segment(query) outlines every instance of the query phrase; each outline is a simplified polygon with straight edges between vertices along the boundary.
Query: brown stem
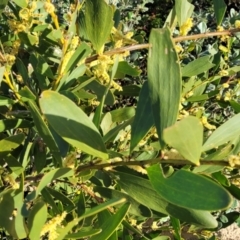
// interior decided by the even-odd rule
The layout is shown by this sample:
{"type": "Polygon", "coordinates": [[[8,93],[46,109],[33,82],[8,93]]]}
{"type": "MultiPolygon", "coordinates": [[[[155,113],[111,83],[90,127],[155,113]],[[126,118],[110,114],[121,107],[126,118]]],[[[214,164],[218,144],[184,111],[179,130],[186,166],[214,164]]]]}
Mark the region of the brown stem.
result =
{"type": "MultiPolygon", "coordinates": [[[[126,166],[142,166],[146,165],[159,163],[160,164],[169,164],[177,166],[186,165],[194,165],[193,163],[185,159],[169,159],[153,158],[155,159],[151,159],[139,161],[126,161],[114,162],[99,164],[95,164],[95,165],[92,163],[85,165],[77,167],[75,171],[76,174],[82,171],[97,169],[101,169],[109,167],[126,166]]],[[[219,161],[211,160],[200,160],[200,165],[206,165],[225,166],[229,166],[229,165],[228,161],[224,160],[217,160],[219,161]]],[[[37,182],[35,181],[40,181],[44,175],[45,174],[39,174],[36,176],[30,176],[25,178],[25,181],[32,181],[37,182]]],[[[234,167],[236,168],[240,168],[238,165],[234,167]]]]}
{"type": "MultiPolygon", "coordinates": [[[[96,169],[102,169],[108,167],[127,166],[143,166],[145,165],[159,163],[177,165],[193,165],[190,161],[183,159],[169,159],[165,160],[165,159],[164,159],[157,158],[153,159],[138,161],[122,161],[118,162],[106,163],[94,165],[90,164],[88,165],[80,166],[76,169],[76,173],[78,173],[82,171],[96,169]]],[[[228,161],[223,160],[217,161],[201,160],[200,163],[200,165],[214,165],[229,166],[229,165],[228,161]]]]}
{"type": "MultiPolygon", "coordinates": [[[[186,36],[180,36],[173,38],[174,43],[175,42],[178,42],[190,40],[196,40],[196,39],[212,37],[227,35],[231,35],[234,33],[240,32],[240,29],[238,28],[234,28],[236,29],[231,29],[222,31],[212,32],[205,33],[192,35],[186,36]]],[[[127,46],[120,48],[119,48],[104,52],[104,55],[106,55],[110,56],[115,54],[119,54],[123,53],[127,51],[131,51],[149,48],[150,46],[150,44],[146,43],[144,44],[139,44],[127,46]]],[[[90,57],[85,60],[85,63],[89,63],[98,59],[98,55],[95,55],[90,57]]]]}

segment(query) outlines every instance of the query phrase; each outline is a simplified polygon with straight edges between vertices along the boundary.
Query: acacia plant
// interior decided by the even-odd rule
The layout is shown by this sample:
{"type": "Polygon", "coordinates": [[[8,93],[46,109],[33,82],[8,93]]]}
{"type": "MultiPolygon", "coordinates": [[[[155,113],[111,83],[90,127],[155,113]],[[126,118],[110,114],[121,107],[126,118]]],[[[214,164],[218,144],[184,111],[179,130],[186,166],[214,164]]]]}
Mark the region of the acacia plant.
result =
{"type": "Polygon", "coordinates": [[[1,187],[0,194],[0,226],[2,239],[88,239],[169,239],[172,235],[176,240],[185,239],[182,230],[196,233],[199,238],[216,239],[212,233],[235,222],[240,214],[233,210],[240,195],[239,183],[240,143],[239,58],[239,39],[240,15],[233,11],[228,18],[224,18],[226,6],[223,0],[213,0],[214,26],[208,27],[194,11],[194,5],[186,0],[177,0],[161,28],[152,29],[147,43],[139,42],[139,32],[135,31],[125,31],[120,10],[108,0],[72,0],[53,3],[49,0],[2,0],[0,4],[0,111],[0,138],[1,187]],[[140,66],[132,54],[147,48],[147,70],[140,66]],[[122,100],[132,98],[137,100],[136,104],[125,105],[122,100]],[[223,115],[217,114],[219,110],[231,113],[223,115]]]}

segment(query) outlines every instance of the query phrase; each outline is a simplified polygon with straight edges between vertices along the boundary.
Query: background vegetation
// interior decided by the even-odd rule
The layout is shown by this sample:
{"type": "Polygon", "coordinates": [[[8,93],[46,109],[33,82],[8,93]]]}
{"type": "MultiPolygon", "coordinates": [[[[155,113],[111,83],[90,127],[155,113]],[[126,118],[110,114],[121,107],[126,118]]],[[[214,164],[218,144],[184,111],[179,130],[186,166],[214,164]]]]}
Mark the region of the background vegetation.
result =
{"type": "Polygon", "coordinates": [[[194,235],[196,239],[216,239],[215,232],[236,222],[240,224],[239,213],[236,209],[240,198],[239,179],[240,153],[240,111],[239,48],[240,17],[237,1],[225,2],[221,0],[209,1],[161,0],[120,0],[116,1],[94,0],[81,1],[67,0],[59,1],[3,0],[0,4],[0,197],[0,233],[2,239],[153,239],[157,240],[172,239],[188,239],[194,235]]]}

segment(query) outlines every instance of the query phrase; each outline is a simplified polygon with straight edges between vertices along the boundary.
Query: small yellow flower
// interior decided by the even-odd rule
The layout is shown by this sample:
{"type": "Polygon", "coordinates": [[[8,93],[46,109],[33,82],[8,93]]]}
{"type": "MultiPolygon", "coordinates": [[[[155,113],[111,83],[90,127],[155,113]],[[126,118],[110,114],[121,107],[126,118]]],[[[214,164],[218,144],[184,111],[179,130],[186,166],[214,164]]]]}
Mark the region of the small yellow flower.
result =
{"type": "Polygon", "coordinates": [[[222,45],[220,45],[219,48],[222,52],[227,53],[229,52],[229,49],[226,47],[222,45]]]}
{"type": "Polygon", "coordinates": [[[50,14],[53,13],[54,13],[55,9],[55,7],[52,3],[46,2],[45,1],[44,7],[45,11],[50,14]]]}
{"type": "Polygon", "coordinates": [[[235,28],[240,28],[240,20],[236,20],[235,23],[235,28]]]}
{"type": "Polygon", "coordinates": [[[21,9],[19,13],[19,17],[23,20],[29,21],[28,20],[30,19],[31,15],[30,10],[26,8],[22,8],[24,9],[21,9]]]}
{"type": "Polygon", "coordinates": [[[223,85],[222,83],[222,87],[226,89],[227,88],[229,88],[229,84],[228,83],[224,83],[223,85]]]}
{"type": "Polygon", "coordinates": [[[218,74],[221,76],[228,76],[228,74],[229,74],[227,70],[220,70],[218,74]]]}
{"type": "Polygon", "coordinates": [[[182,46],[178,44],[179,45],[175,45],[175,49],[177,53],[179,53],[183,51],[183,50],[182,46]]]}
{"type": "Polygon", "coordinates": [[[239,166],[240,164],[240,157],[236,155],[230,155],[228,159],[229,164],[232,168],[233,167],[237,165],[239,166]]]}
{"type": "Polygon", "coordinates": [[[221,26],[217,26],[217,31],[223,31],[225,29],[221,26]]]}
{"type": "Polygon", "coordinates": [[[221,95],[218,94],[216,97],[217,100],[220,100],[221,99],[221,95]]]}
{"type": "Polygon", "coordinates": [[[124,36],[128,39],[131,39],[132,35],[133,37],[133,32],[129,32],[124,36]]]}
{"type": "Polygon", "coordinates": [[[192,97],[191,96],[193,95],[193,91],[188,92],[185,96],[186,96],[186,98],[192,97]]]}
{"type": "Polygon", "coordinates": [[[180,27],[180,35],[182,36],[186,36],[187,34],[191,29],[193,25],[192,18],[188,18],[186,22],[180,27]]]}
{"type": "Polygon", "coordinates": [[[230,91],[227,91],[224,96],[224,101],[227,101],[231,100],[232,96],[230,91]]]}
{"type": "Polygon", "coordinates": [[[26,25],[22,24],[19,24],[16,30],[18,31],[16,32],[23,32],[27,29],[26,25]]]}
{"type": "Polygon", "coordinates": [[[33,12],[37,7],[37,3],[38,2],[35,1],[31,2],[31,4],[30,11],[33,12]]]}

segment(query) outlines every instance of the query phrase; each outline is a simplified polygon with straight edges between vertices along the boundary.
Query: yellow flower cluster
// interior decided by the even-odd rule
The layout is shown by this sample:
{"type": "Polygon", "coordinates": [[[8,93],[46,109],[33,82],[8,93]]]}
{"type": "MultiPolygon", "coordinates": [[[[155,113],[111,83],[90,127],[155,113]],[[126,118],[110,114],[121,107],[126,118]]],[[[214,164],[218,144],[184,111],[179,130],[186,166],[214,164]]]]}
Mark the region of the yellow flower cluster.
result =
{"type": "MultiPolygon", "coordinates": [[[[220,35],[220,39],[222,42],[226,42],[229,38],[229,36],[227,35],[222,35],[221,37],[220,35]]],[[[217,29],[218,32],[224,31],[224,28],[222,26],[218,26],[217,29]]]]}
{"type": "Polygon", "coordinates": [[[210,130],[216,129],[216,126],[209,124],[207,120],[207,117],[203,116],[201,119],[201,123],[202,123],[204,127],[210,130]]]}
{"type": "Polygon", "coordinates": [[[61,214],[63,215],[58,215],[54,218],[53,218],[46,223],[43,227],[40,235],[43,236],[48,233],[48,238],[49,240],[53,240],[57,239],[58,235],[57,231],[56,231],[58,226],[60,226],[62,222],[65,218],[67,214],[65,211],[61,214]]]}
{"type": "Polygon", "coordinates": [[[240,158],[239,154],[237,155],[230,155],[228,159],[229,165],[232,167],[236,166],[240,166],[240,158]]]}
{"type": "Polygon", "coordinates": [[[186,36],[191,29],[193,25],[193,23],[192,18],[188,18],[186,22],[180,27],[180,35],[182,36],[186,36]]]}
{"type": "Polygon", "coordinates": [[[66,54],[65,54],[63,59],[62,62],[60,73],[61,75],[65,73],[64,72],[69,61],[73,55],[76,49],[79,44],[79,38],[78,36],[74,36],[71,41],[69,45],[69,48],[66,54]]]}
{"type": "MultiPolygon", "coordinates": [[[[27,8],[22,8],[19,12],[19,18],[17,19],[13,16],[9,18],[8,23],[11,30],[12,31],[16,34],[17,34],[20,32],[28,32],[30,28],[31,28],[33,24],[38,24],[39,22],[38,17],[39,19],[40,14],[36,13],[35,15],[34,11],[36,10],[37,4],[35,1],[32,1],[27,8]]],[[[11,16],[11,12],[9,15],[11,16]]]]}

